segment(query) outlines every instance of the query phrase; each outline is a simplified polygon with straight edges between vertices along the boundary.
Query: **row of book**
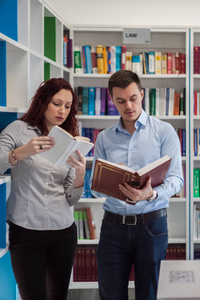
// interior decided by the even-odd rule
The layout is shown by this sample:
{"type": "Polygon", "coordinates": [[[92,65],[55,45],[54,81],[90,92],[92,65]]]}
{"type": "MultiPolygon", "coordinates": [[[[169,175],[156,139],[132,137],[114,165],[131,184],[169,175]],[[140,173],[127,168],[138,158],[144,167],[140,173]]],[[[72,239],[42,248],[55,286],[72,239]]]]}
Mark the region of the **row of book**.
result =
{"type": "Polygon", "coordinates": [[[194,168],[193,171],[193,197],[200,197],[200,168],[194,168]]]}
{"type": "Polygon", "coordinates": [[[185,54],[178,52],[166,52],[154,51],[151,51],[147,52],[142,52],[136,55],[132,55],[132,52],[127,52],[130,58],[129,60],[125,60],[130,63],[126,63],[126,69],[131,70],[139,75],[146,74],[177,74],[177,75],[186,73],[185,62],[186,57],[185,54]]]}
{"type": "Polygon", "coordinates": [[[194,156],[198,156],[199,158],[200,154],[200,128],[197,128],[193,129],[193,154],[194,156]]]}
{"type": "Polygon", "coordinates": [[[185,244],[172,244],[168,245],[166,253],[166,258],[164,259],[169,260],[185,260],[186,258],[186,249],[185,244]]]}
{"type": "Polygon", "coordinates": [[[161,87],[159,88],[144,88],[144,95],[142,105],[147,114],[154,116],[166,116],[181,115],[185,115],[185,87],[183,91],[184,92],[178,93],[180,92],[175,92],[175,88],[165,87],[161,87]]]}
{"type": "MultiPolygon", "coordinates": [[[[76,251],[73,270],[73,278],[74,282],[91,282],[98,281],[97,270],[97,263],[95,255],[96,250],[96,246],[89,246],[84,245],[86,246],[78,246],[76,251]]],[[[167,249],[166,256],[165,260],[185,260],[186,258],[186,251],[185,244],[170,244],[167,249]]],[[[135,279],[134,269],[134,265],[133,264],[130,274],[129,281],[134,281],[135,279]]]]}
{"type": "MultiPolygon", "coordinates": [[[[156,116],[166,116],[181,115],[185,115],[185,87],[182,93],[176,92],[174,88],[166,87],[161,87],[159,88],[144,88],[144,95],[142,103],[143,108],[149,115],[156,116]]],[[[78,102],[77,115],[119,115],[119,113],[112,101],[108,88],[104,87],[87,87],[79,86],[76,89],[76,93],[78,98],[78,102]]]]}
{"type": "Polygon", "coordinates": [[[196,239],[200,239],[200,208],[196,205],[198,204],[194,203],[193,208],[193,214],[194,230],[194,238],[196,239]]]}
{"type": "Polygon", "coordinates": [[[124,70],[131,70],[139,75],[146,74],[185,74],[186,69],[185,66],[185,61],[186,57],[184,53],[176,52],[166,52],[156,51],[142,52],[135,54],[127,49],[126,45],[118,46],[108,46],[98,45],[94,46],[88,45],[81,46],[74,46],[74,72],[78,74],[84,73],[105,74],[111,74],[121,69],[124,70]]]}
{"type": "Polygon", "coordinates": [[[114,104],[113,103],[109,93],[108,88],[104,87],[86,87],[80,86],[76,88],[76,92],[78,99],[78,110],[77,114],[82,115],[117,115],[119,114],[114,104]]]}
{"type": "Polygon", "coordinates": [[[74,210],[74,217],[77,228],[77,235],[79,240],[84,240],[82,239],[89,240],[96,239],[96,228],[92,213],[91,208],[92,207],[85,207],[83,208],[78,210],[74,210]]]}

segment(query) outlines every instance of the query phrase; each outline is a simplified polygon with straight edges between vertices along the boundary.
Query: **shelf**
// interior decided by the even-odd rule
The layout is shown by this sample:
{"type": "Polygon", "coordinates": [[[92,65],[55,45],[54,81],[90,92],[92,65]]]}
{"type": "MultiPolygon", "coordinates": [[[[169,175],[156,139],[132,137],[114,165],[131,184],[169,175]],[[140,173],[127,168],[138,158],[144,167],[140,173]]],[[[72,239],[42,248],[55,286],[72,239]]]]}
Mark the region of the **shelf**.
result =
{"type": "MultiPolygon", "coordinates": [[[[73,289],[98,289],[98,282],[72,282],[71,284],[70,282],[70,287],[68,288],[73,289]]],[[[129,282],[129,286],[127,287],[131,288],[134,288],[135,286],[134,282],[130,281],[132,282],[129,282]]]]}
{"type": "Polygon", "coordinates": [[[107,198],[81,198],[78,203],[89,203],[87,204],[96,203],[100,203],[100,204],[105,202],[105,199],[107,198]]]}

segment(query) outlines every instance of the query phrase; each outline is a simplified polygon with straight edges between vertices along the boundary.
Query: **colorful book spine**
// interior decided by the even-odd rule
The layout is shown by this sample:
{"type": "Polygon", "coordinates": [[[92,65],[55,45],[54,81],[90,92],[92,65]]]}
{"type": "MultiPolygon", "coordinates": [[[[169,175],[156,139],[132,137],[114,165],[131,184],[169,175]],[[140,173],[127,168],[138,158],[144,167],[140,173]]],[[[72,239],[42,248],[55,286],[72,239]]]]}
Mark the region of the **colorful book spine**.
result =
{"type": "Polygon", "coordinates": [[[84,115],[88,115],[88,87],[83,87],[82,90],[82,114],[84,115]]]}
{"type": "Polygon", "coordinates": [[[121,69],[124,70],[126,69],[126,45],[122,45],[121,48],[121,69]]]}
{"type": "Polygon", "coordinates": [[[93,74],[97,74],[98,73],[97,68],[97,58],[96,49],[93,45],[91,48],[91,52],[92,66],[92,72],[93,74]]]}
{"type": "Polygon", "coordinates": [[[96,87],[95,98],[95,115],[100,115],[101,111],[101,87],[96,87]]]}
{"type": "Polygon", "coordinates": [[[115,106],[112,101],[108,88],[107,89],[107,115],[115,115],[116,110],[115,112],[115,106]]]}
{"type": "Polygon", "coordinates": [[[104,67],[103,60],[103,47],[102,45],[98,45],[96,46],[97,60],[97,70],[98,74],[104,74],[104,72],[103,65],[104,67]]]}
{"type": "Polygon", "coordinates": [[[75,46],[74,49],[74,72],[78,74],[83,73],[82,64],[82,58],[81,47],[79,46],[75,46]]]}
{"type": "Polygon", "coordinates": [[[122,70],[121,69],[121,46],[115,46],[116,56],[116,71],[122,70]]]}
{"type": "Polygon", "coordinates": [[[106,113],[106,99],[107,89],[104,87],[102,87],[101,90],[101,104],[100,115],[105,115],[106,113]]]}
{"type": "Polygon", "coordinates": [[[73,64],[72,59],[72,46],[73,42],[72,39],[68,39],[67,46],[67,66],[68,68],[72,68],[73,64]]]}
{"type": "Polygon", "coordinates": [[[111,53],[111,74],[115,73],[116,71],[116,46],[112,46],[110,47],[111,53]]]}
{"type": "Polygon", "coordinates": [[[93,87],[89,87],[88,90],[88,115],[95,115],[95,88],[93,87]]]}
{"type": "Polygon", "coordinates": [[[155,74],[161,74],[161,52],[156,51],[155,54],[155,74]]]}
{"type": "Polygon", "coordinates": [[[200,197],[200,185],[199,187],[200,183],[200,169],[198,168],[194,168],[193,171],[193,197],[200,197]]]}
{"type": "Polygon", "coordinates": [[[153,51],[149,51],[149,74],[155,74],[155,52],[153,51]]]}
{"type": "Polygon", "coordinates": [[[91,50],[89,45],[84,45],[86,46],[83,46],[85,50],[85,55],[86,69],[86,73],[91,74],[92,72],[92,65],[91,54],[91,50]]]}

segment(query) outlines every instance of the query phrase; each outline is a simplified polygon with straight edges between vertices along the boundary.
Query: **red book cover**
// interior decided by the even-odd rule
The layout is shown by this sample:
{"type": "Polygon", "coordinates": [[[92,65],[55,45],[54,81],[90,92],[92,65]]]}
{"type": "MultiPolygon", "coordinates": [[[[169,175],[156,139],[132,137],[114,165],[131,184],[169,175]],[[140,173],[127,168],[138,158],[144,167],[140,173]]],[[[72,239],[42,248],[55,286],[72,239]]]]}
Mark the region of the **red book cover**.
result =
{"type": "Polygon", "coordinates": [[[197,116],[197,91],[194,91],[194,116],[197,116]]]}
{"type": "Polygon", "coordinates": [[[91,280],[92,278],[92,267],[91,260],[92,256],[91,251],[91,246],[86,246],[84,250],[85,250],[85,258],[84,256],[85,260],[85,271],[84,269],[85,277],[85,281],[88,282],[93,281],[91,280]]]}
{"type": "Polygon", "coordinates": [[[172,74],[176,74],[176,53],[172,53],[172,74]]]}
{"type": "Polygon", "coordinates": [[[179,75],[180,71],[180,61],[179,52],[176,52],[175,62],[176,68],[176,74],[179,75]]]}
{"type": "Polygon", "coordinates": [[[174,102],[173,111],[173,115],[179,115],[180,113],[180,93],[176,92],[174,94],[174,102]]]}
{"type": "Polygon", "coordinates": [[[124,70],[126,69],[126,45],[122,45],[121,48],[121,69],[124,70]]]}
{"type": "Polygon", "coordinates": [[[179,53],[180,59],[180,74],[185,74],[186,73],[186,69],[185,62],[186,58],[185,54],[181,53],[179,53]]]}
{"type": "Polygon", "coordinates": [[[159,185],[164,182],[171,160],[171,158],[167,155],[142,168],[137,171],[122,165],[110,162],[103,159],[97,159],[95,163],[94,173],[92,183],[91,189],[100,193],[122,200],[127,201],[127,197],[119,190],[119,184],[123,184],[126,182],[136,188],[142,188],[145,184],[147,179],[151,176],[151,184],[153,188],[159,185]]]}
{"type": "Polygon", "coordinates": [[[172,53],[167,53],[167,74],[172,74],[172,53]]]}
{"type": "Polygon", "coordinates": [[[178,136],[180,141],[181,153],[182,154],[183,154],[182,143],[183,145],[182,140],[182,129],[178,129],[178,136]]]}
{"type": "Polygon", "coordinates": [[[194,74],[199,74],[199,70],[200,58],[200,47],[194,47],[194,74]]]}

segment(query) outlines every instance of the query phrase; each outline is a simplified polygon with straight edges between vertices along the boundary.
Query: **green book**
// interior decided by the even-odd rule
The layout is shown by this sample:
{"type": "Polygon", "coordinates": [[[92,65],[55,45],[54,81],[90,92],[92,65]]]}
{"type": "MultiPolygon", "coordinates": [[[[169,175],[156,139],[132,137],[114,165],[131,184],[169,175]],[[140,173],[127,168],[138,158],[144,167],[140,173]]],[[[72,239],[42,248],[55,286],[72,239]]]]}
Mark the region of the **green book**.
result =
{"type": "Polygon", "coordinates": [[[200,197],[200,187],[199,189],[200,181],[200,169],[198,168],[194,168],[193,173],[193,196],[196,197],[200,197]]]}
{"type": "Polygon", "coordinates": [[[50,79],[50,63],[44,63],[44,80],[46,81],[50,79]]]}
{"type": "Polygon", "coordinates": [[[88,222],[87,215],[86,211],[83,211],[82,214],[83,214],[84,228],[84,233],[85,239],[90,239],[90,235],[88,222]]]}
{"type": "Polygon", "coordinates": [[[44,56],[45,56],[52,60],[56,62],[56,18],[54,17],[45,17],[44,20],[44,56]]]}
{"type": "Polygon", "coordinates": [[[150,111],[151,115],[155,116],[156,114],[156,89],[154,88],[152,88],[150,94],[150,111]]]}

